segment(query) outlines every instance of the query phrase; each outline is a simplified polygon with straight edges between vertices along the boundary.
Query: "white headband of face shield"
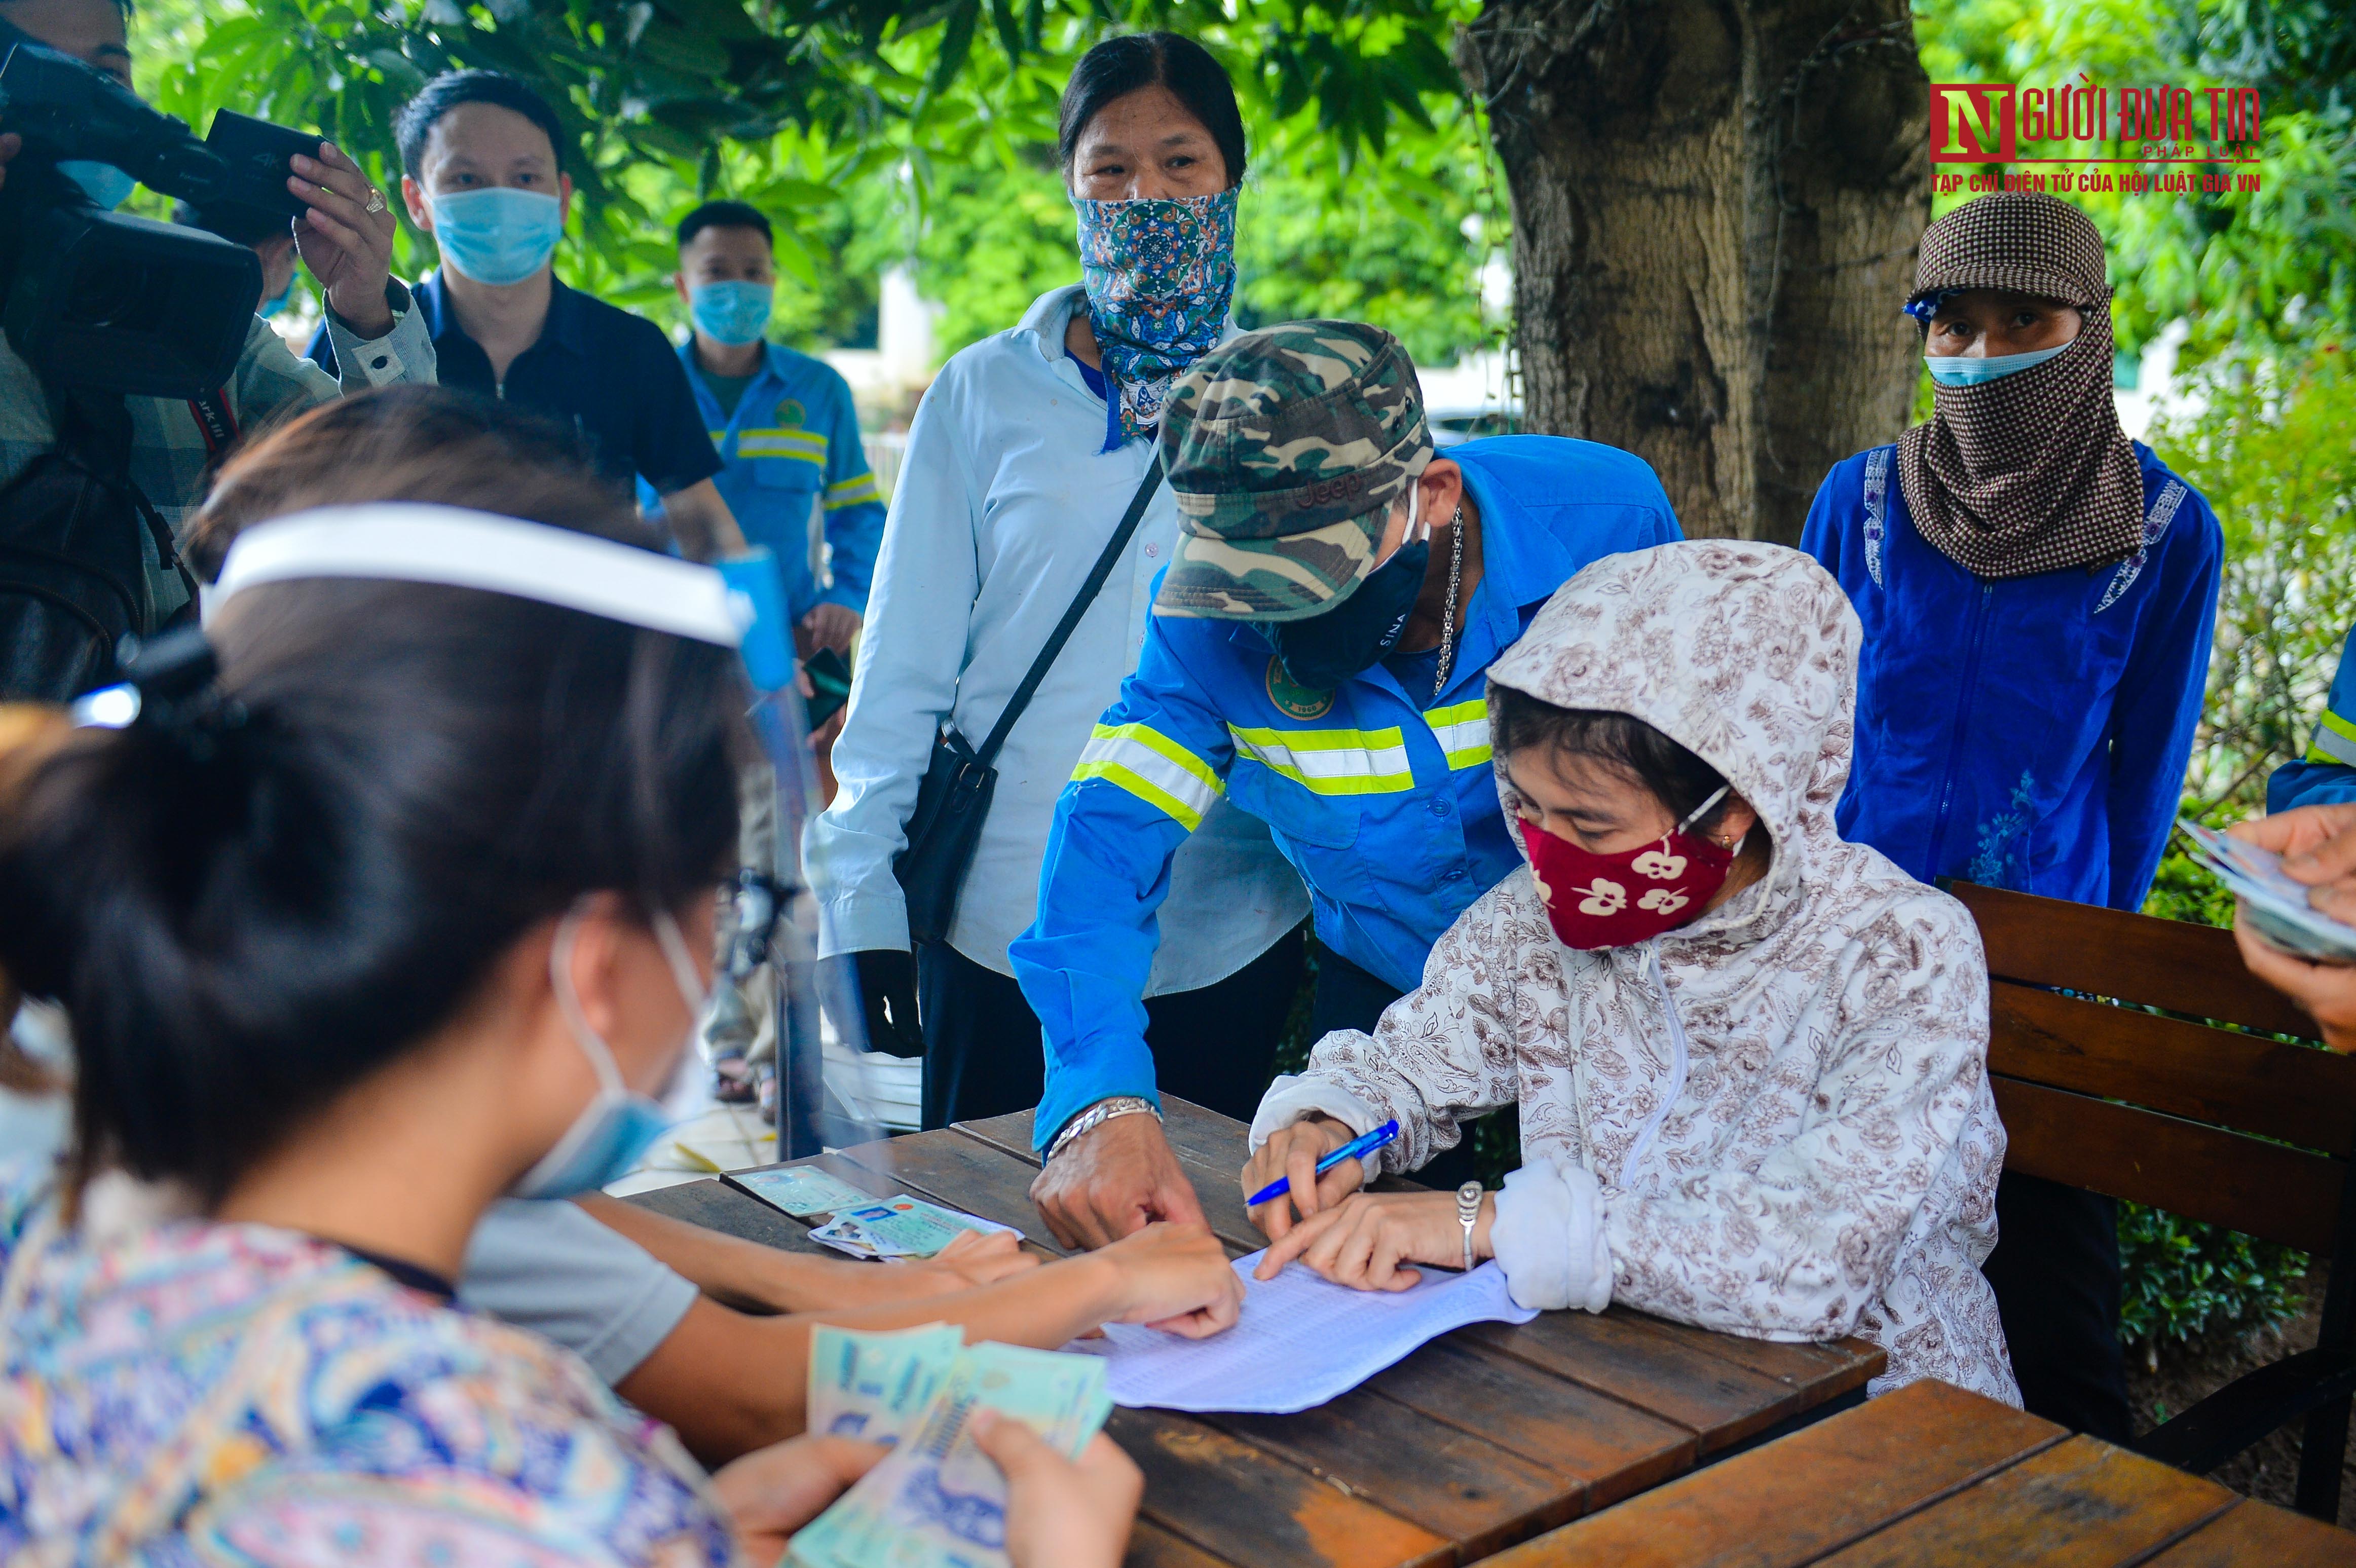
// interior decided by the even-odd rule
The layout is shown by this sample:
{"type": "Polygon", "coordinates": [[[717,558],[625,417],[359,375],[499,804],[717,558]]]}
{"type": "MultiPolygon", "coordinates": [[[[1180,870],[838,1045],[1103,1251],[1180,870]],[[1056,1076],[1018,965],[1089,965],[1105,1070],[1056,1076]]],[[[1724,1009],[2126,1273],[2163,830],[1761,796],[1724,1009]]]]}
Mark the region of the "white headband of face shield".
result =
{"type": "Polygon", "coordinates": [[[302,579],[341,578],[404,581],[484,590],[542,602],[666,633],[735,649],[751,619],[751,605],[732,595],[715,569],[565,529],[459,508],[420,503],[380,502],[316,509],[257,525],[235,539],[215,585],[203,594],[203,618],[209,622],[237,593],[261,584],[302,579]]]}

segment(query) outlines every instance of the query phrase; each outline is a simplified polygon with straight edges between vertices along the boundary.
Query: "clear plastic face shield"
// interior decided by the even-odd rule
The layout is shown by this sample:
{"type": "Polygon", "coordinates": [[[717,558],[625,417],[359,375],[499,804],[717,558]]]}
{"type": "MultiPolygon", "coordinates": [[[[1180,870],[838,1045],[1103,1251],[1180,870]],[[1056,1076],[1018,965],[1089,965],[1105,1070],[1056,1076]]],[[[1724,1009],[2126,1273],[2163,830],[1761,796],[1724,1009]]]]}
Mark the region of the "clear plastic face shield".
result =
{"type": "MultiPolygon", "coordinates": [[[[757,758],[740,781],[740,869],[721,919],[711,1004],[697,1034],[708,1038],[713,1015],[736,1007],[755,1060],[775,1060],[775,1093],[762,1095],[762,1111],[774,1115],[778,1159],[792,1159],[884,1136],[882,1107],[895,1098],[888,1078],[891,1058],[870,1054],[851,959],[819,960],[819,913],[799,857],[804,826],[819,806],[817,775],[780,576],[765,549],[712,568],[565,530],[455,508],[403,502],[320,509],[257,526],[239,537],[203,605],[208,623],[242,589],[267,582],[333,577],[404,580],[507,593],[739,650],[746,683],[746,720],[757,758]]],[[[136,719],[143,703],[211,677],[210,648],[193,637],[159,639],[129,664],[134,683],[93,692],[75,705],[76,722],[117,728],[136,719]]]]}

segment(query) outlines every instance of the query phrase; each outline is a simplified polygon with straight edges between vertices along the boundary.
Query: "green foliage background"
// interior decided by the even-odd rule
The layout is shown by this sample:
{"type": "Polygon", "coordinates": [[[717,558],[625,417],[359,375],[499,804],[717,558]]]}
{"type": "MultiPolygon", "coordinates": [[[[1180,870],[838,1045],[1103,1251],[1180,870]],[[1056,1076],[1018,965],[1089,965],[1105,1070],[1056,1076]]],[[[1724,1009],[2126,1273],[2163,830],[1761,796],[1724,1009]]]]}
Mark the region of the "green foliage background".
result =
{"type": "MultiPolygon", "coordinates": [[[[1486,163],[1487,140],[1442,49],[1466,0],[1247,0],[1217,6],[1180,0],[952,0],[947,5],[791,5],[765,0],[399,0],[370,6],[329,0],[145,0],[134,19],[138,81],[155,102],[201,128],[223,106],[324,130],[390,188],[398,183],[390,127],[399,103],[446,65],[486,64],[524,74],[557,103],[577,145],[567,150],[577,209],[558,263],[569,281],[676,328],[685,320],[669,285],[671,224],[698,200],[723,195],[753,202],[776,224],[782,272],[778,335],[809,347],[851,343],[872,329],[880,274],[912,264],[921,294],[944,305],[944,352],[1011,325],[1038,293],[1077,279],[1072,220],[1053,155],[1055,104],[1073,61],[1110,30],[1167,23],[1202,39],[1237,77],[1252,155],[1239,227],[1237,317],[1248,324],[1320,313],[1374,320],[1398,332],[1422,362],[1445,364],[1503,336],[1480,302],[1482,265],[1508,242],[1503,195],[1486,163]]],[[[395,270],[414,277],[433,265],[432,242],[403,221],[395,270]]]]}

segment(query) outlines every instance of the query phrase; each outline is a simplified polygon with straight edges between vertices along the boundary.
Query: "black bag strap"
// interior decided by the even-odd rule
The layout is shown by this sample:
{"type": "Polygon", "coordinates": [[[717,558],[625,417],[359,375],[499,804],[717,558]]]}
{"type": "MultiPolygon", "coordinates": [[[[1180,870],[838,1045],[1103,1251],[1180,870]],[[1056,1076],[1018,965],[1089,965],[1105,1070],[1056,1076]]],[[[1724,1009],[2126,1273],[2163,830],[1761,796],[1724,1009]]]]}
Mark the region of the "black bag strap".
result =
{"type": "Polygon", "coordinates": [[[1071,604],[975,756],[981,767],[990,767],[1012,728],[1101,588],[1132,536],[1162,477],[1162,458],[1157,445],[1155,454],[1125,513],[1071,604]]]}

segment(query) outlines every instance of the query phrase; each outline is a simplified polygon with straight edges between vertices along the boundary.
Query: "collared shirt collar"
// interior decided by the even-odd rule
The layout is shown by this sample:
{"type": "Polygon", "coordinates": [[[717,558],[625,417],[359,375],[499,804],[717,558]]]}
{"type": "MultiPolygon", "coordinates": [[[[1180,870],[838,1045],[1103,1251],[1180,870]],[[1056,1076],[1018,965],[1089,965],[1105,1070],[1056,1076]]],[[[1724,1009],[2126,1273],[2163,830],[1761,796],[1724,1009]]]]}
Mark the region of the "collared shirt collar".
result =
{"type": "Polygon", "coordinates": [[[784,384],[790,366],[786,357],[787,349],[774,342],[765,342],[761,363],[744,389],[734,414],[723,415],[696,357],[693,334],[674,349],[688,375],[689,384],[707,424],[732,428],[746,409],[753,406],[756,392],[766,383],[784,384]]]}
{"type": "MultiPolygon", "coordinates": [[[[540,338],[526,353],[552,339],[577,356],[587,357],[581,332],[583,314],[580,295],[552,274],[552,290],[548,311],[540,338]]],[[[454,311],[450,309],[442,275],[438,268],[412,289],[430,337],[438,341],[452,334],[466,336],[454,311]]]]}

